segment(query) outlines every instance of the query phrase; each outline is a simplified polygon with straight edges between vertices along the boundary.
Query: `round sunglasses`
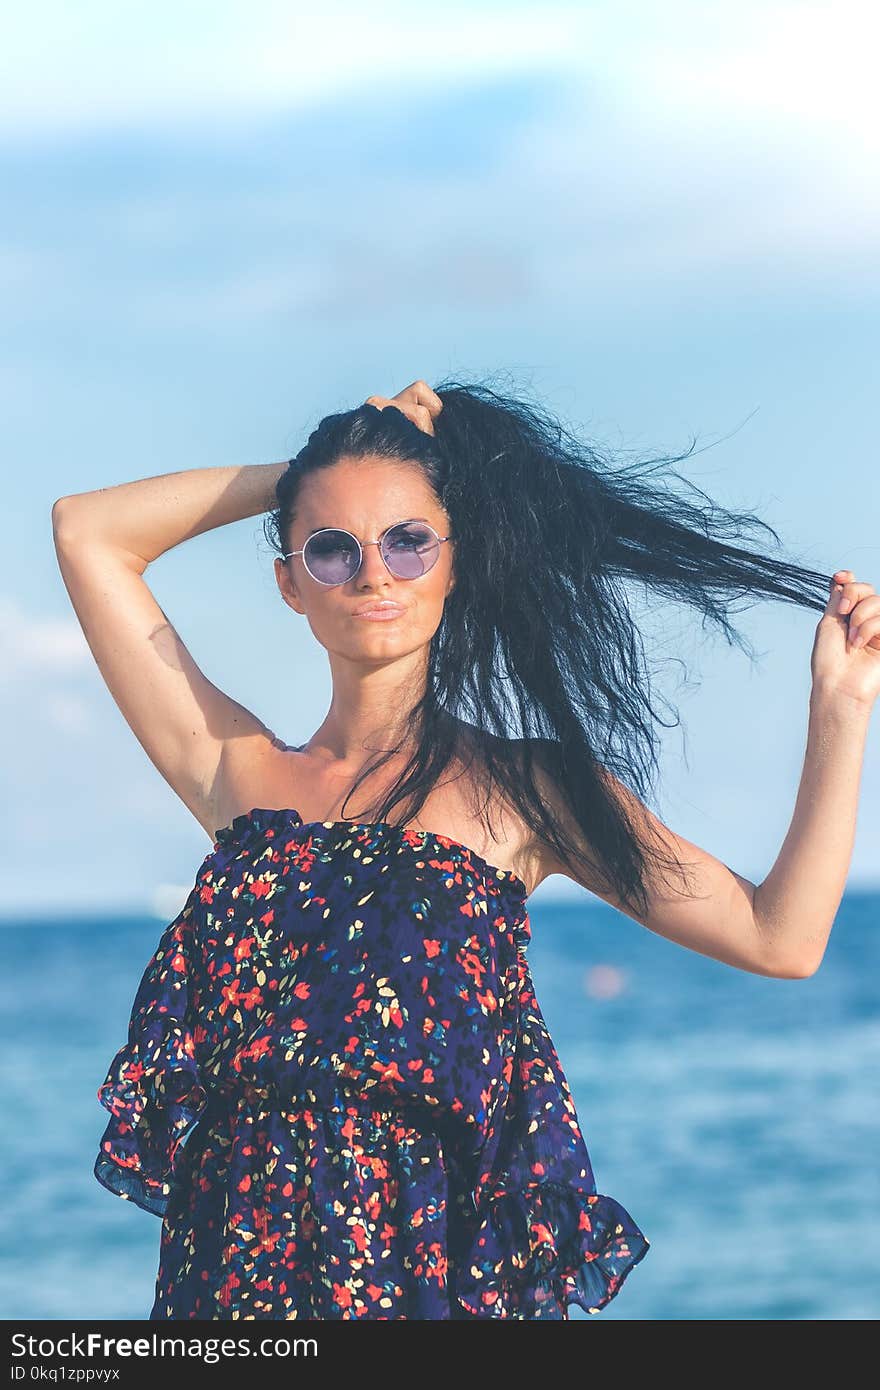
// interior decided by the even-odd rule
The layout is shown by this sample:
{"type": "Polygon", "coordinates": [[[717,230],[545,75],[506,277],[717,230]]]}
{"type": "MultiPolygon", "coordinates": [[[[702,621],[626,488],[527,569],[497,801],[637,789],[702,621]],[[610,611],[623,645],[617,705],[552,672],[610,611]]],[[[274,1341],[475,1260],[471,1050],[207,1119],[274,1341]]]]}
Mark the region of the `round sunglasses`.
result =
{"type": "Polygon", "coordinates": [[[351,532],[338,528],[323,528],[310,534],[301,550],[294,550],[282,556],[282,560],[301,554],[306,570],[321,585],[332,586],[344,584],[357,575],[363,562],[363,545],[374,544],[380,546],[380,553],[389,572],[399,579],[415,579],[425,574],[435,565],[440,553],[440,545],[452,537],[440,535],[425,521],[409,520],[394,524],[385,530],[378,540],[361,542],[351,532]]]}

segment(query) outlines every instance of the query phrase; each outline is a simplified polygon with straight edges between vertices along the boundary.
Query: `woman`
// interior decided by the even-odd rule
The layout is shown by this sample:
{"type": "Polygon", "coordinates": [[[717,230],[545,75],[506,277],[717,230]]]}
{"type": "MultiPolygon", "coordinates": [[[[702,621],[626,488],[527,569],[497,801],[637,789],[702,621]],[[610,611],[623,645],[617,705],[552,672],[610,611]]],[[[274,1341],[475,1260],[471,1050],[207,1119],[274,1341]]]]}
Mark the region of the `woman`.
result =
{"type": "Polygon", "coordinates": [[[185,471],[58,500],[53,516],[61,574],[103,677],[147,754],[213,840],[188,899],[144,970],[128,1033],[97,1095],[110,1114],[94,1169],[104,1186],[164,1218],[152,1318],[566,1319],[571,1302],[597,1313],[648,1251],[648,1239],[619,1201],[597,1190],[571,1094],[531,985],[527,898],[549,873],[563,873],[667,939],[746,971],[782,978],[808,977],[820,964],[848,873],[865,734],[880,681],[880,598],[848,570],[827,577],[734,544],[755,518],[698,505],[602,459],[538,409],[484,387],[416,384],[324,420],[290,464],[185,471]],[[659,822],[642,800],[654,754],[649,685],[622,581],[631,579],[689,603],[739,641],[725,608],[735,594],[772,597],[818,609],[805,768],[789,833],[769,875],[757,886],[659,822]],[[148,564],[186,538],[269,509],[269,524],[279,596],[327,649],[332,677],[331,708],[313,737],[295,749],[205,678],[143,580],[148,564]]]}

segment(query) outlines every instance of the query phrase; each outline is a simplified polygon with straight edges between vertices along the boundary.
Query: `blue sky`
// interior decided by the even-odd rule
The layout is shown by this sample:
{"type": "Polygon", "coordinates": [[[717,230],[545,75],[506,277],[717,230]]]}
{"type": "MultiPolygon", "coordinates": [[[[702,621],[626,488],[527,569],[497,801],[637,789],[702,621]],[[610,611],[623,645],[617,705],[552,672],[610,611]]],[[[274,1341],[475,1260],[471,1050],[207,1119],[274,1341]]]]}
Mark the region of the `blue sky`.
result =
{"type": "MultiPolygon", "coordinates": [[[[410,6],[330,4],[307,14],[288,4],[38,5],[7,15],[0,146],[5,201],[0,259],[4,297],[2,371],[7,536],[0,565],[2,764],[3,911],[176,910],[210,844],[144,754],[103,685],[71,610],[52,549],[50,511],[56,496],[177,469],[276,461],[294,454],[323,415],[422,378],[500,373],[603,445],[635,453],[680,453],[698,436],[685,474],[725,505],[753,509],[779,531],[787,553],[828,572],[842,565],[880,586],[875,442],[880,123],[873,66],[880,24],[867,3],[618,3],[586,5],[451,4],[424,15],[410,6]]],[[[687,661],[688,687],[670,662],[668,691],[683,725],[663,732],[663,773],[655,808],[672,826],[757,882],[771,868],[791,819],[803,755],[815,614],[765,603],[739,619],[759,655],[756,666],[674,608],[653,617],[649,636],[687,661]]],[[[203,670],[291,742],[303,741],[322,719],[330,695],[326,664],[306,625],[280,603],[259,518],[191,540],[150,567],[148,578],[203,670]]],[[[875,718],[869,738],[850,884],[880,879],[880,761],[875,718]]],[[[565,879],[551,878],[533,900],[569,892],[565,879]]]]}

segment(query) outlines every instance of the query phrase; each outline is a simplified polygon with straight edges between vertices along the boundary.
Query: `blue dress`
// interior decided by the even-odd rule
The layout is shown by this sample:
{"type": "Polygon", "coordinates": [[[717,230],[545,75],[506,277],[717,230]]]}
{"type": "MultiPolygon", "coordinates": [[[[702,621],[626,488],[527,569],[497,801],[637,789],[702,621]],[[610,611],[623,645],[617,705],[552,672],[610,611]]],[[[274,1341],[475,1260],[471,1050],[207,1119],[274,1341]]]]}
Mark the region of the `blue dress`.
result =
{"type": "Polygon", "coordinates": [[[128,1033],[97,1093],[110,1115],[93,1171],[105,1188],[163,1218],[152,1319],[566,1319],[572,1301],[593,1314],[609,1303],[650,1243],[613,1197],[598,1194],[571,1094],[534,993],[527,954],[530,937],[526,886],[512,871],[495,868],[467,846],[436,833],[377,822],[303,822],[296,810],[253,808],[219,831],[180,913],[165,929],[136,991],[128,1033]]]}

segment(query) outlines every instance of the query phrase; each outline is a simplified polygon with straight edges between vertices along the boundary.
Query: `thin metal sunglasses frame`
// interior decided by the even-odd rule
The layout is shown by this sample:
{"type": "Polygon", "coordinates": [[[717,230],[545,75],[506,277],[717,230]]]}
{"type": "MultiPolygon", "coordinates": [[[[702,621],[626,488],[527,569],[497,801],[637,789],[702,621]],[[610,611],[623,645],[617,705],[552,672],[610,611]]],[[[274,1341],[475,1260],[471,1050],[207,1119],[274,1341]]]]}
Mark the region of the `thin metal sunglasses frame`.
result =
{"type": "MultiPolygon", "coordinates": [[[[352,575],[346,580],[330,582],[318,579],[312,572],[304,560],[307,571],[316,582],[328,587],[338,587],[356,577],[363,565],[363,547],[367,545],[381,545],[388,533],[398,527],[416,523],[430,531],[439,543],[451,540],[451,536],[440,536],[430,524],[414,517],[388,525],[377,540],[361,542],[358,537],[344,528],[336,527],[320,528],[308,536],[302,549],[292,551],[280,557],[284,561],[296,555],[303,555],[308,544],[315,536],[328,532],[337,532],[351,538],[358,550],[358,564],[352,575]]],[[[387,569],[395,578],[412,579],[423,577],[423,575],[411,576],[398,576],[391,569],[384,554],[380,548],[380,553],[387,569]]],[[[435,563],[436,558],[424,573],[428,573],[435,563]]]]}

